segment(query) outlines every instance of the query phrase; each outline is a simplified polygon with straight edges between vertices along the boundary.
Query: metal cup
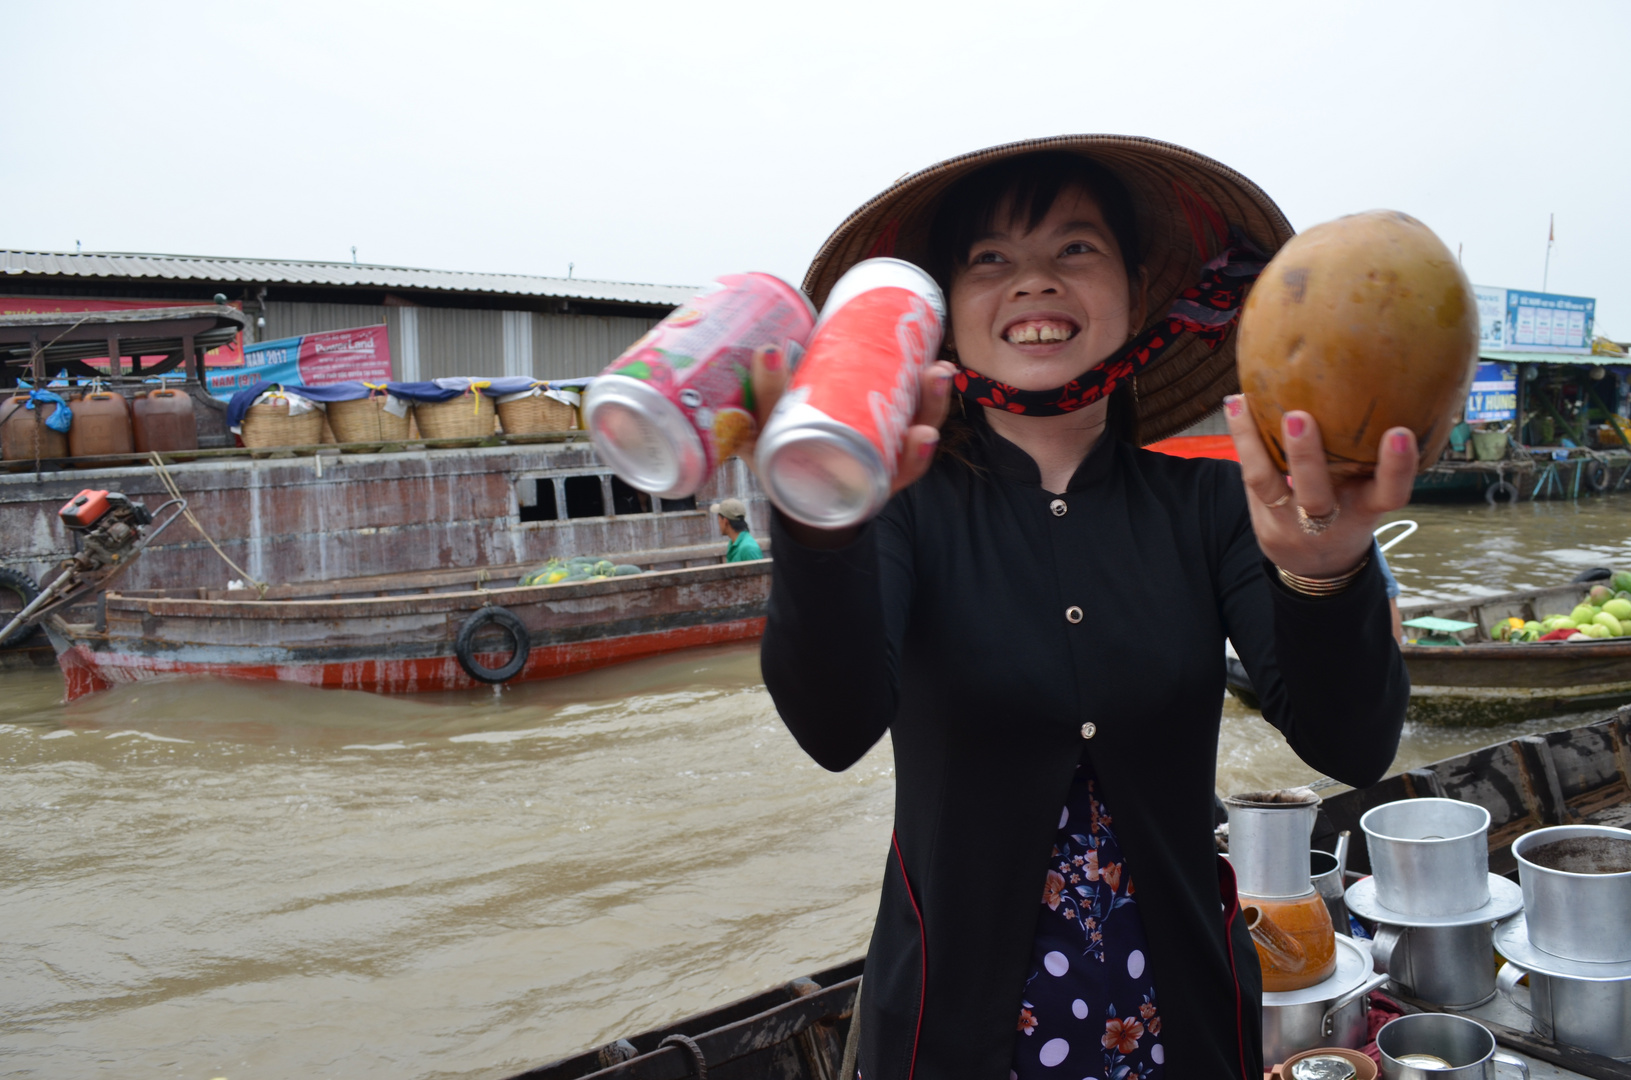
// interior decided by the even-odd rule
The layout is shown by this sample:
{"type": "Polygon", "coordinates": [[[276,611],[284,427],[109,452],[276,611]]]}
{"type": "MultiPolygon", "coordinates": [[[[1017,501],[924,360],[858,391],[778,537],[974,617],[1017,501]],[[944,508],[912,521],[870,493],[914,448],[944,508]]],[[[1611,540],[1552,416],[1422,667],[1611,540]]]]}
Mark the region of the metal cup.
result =
{"type": "Polygon", "coordinates": [[[1377,969],[1387,971],[1394,982],[1408,988],[1413,997],[1433,1004],[1458,1009],[1472,1008],[1489,1000],[1497,990],[1491,924],[1477,923],[1464,926],[1440,927],[1398,927],[1378,925],[1371,949],[1377,969]]]}
{"type": "Polygon", "coordinates": [[[1308,802],[1274,802],[1256,801],[1250,796],[1230,796],[1223,800],[1229,816],[1229,860],[1236,876],[1238,893],[1259,898],[1287,898],[1304,896],[1313,891],[1309,862],[1310,841],[1319,805],[1318,796],[1312,796],[1308,802]]]}
{"type": "Polygon", "coordinates": [[[1366,836],[1378,904],[1408,917],[1427,918],[1476,911],[1489,902],[1487,833],[1491,814],[1480,806],[1452,799],[1424,798],[1397,801],[1373,808],[1359,819],[1366,836]]]}
{"type": "Polygon", "coordinates": [[[1525,971],[1510,962],[1500,971],[1497,983],[1500,993],[1513,1005],[1530,1016],[1533,1031],[1545,1039],[1569,1045],[1611,1058],[1631,1059],[1631,979],[1596,981],[1566,978],[1525,971]],[[1515,992],[1517,983],[1527,975],[1530,988],[1528,1005],[1518,999],[1515,992]]]}
{"type": "Polygon", "coordinates": [[[1447,1013],[1419,1013],[1399,1017],[1380,1028],[1376,1038],[1383,1080],[1496,1080],[1496,1061],[1516,1067],[1526,1079],[1529,1075],[1527,1064],[1513,1056],[1497,1051],[1495,1038],[1487,1028],[1469,1018],[1447,1013]],[[1439,1066],[1422,1063],[1422,1059],[1437,1059],[1447,1064],[1439,1066]]]}
{"type": "Polygon", "coordinates": [[[1540,829],[1520,837],[1511,847],[1518,863],[1529,941],[1537,948],[1566,959],[1598,963],[1631,961],[1631,871],[1612,873],[1582,873],[1542,866],[1527,857],[1538,848],[1561,840],[1631,841],[1631,831],[1604,826],[1576,825],[1540,829]]]}

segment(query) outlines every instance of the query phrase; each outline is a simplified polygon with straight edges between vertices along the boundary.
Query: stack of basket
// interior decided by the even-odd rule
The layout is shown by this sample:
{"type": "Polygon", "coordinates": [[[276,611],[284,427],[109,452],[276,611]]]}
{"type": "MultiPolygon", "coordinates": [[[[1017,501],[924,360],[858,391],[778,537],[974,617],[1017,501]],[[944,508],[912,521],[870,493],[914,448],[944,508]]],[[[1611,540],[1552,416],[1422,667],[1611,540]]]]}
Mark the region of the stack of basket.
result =
{"type": "Polygon", "coordinates": [[[323,436],[324,411],[316,406],[296,412],[292,398],[280,393],[265,395],[247,409],[241,427],[241,437],[245,447],[256,448],[307,446],[319,444],[323,436]]]}
{"type": "Polygon", "coordinates": [[[413,413],[421,437],[427,439],[468,438],[485,438],[495,433],[496,413],[493,399],[478,386],[472,385],[460,396],[441,402],[419,402],[414,405],[413,413]]]}
{"type": "Polygon", "coordinates": [[[572,405],[547,394],[548,384],[543,383],[530,391],[506,397],[497,404],[497,412],[505,433],[518,435],[547,433],[574,429],[578,426],[577,409],[572,405]]]}
{"type": "Polygon", "coordinates": [[[410,435],[410,421],[405,407],[400,416],[386,407],[394,400],[389,394],[375,390],[368,397],[330,403],[327,410],[329,422],[338,443],[394,442],[408,439],[410,435]]]}

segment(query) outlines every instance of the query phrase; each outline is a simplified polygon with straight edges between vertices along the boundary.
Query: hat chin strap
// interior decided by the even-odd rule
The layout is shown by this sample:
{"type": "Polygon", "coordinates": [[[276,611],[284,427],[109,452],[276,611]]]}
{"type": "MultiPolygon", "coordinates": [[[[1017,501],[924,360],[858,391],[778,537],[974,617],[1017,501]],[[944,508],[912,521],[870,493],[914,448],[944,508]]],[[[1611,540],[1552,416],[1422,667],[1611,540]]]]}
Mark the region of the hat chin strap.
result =
{"type": "Polygon", "coordinates": [[[1187,331],[1215,351],[1236,325],[1247,289],[1258,278],[1267,260],[1238,230],[1231,228],[1226,249],[1204,266],[1198,281],[1178,294],[1165,317],[1141,333],[1124,348],[1062,386],[1044,390],[1024,390],[993,380],[959,363],[952,383],[965,402],[1022,415],[1051,416],[1074,412],[1110,395],[1123,380],[1131,377],[1173,348],[1187,331]]]}

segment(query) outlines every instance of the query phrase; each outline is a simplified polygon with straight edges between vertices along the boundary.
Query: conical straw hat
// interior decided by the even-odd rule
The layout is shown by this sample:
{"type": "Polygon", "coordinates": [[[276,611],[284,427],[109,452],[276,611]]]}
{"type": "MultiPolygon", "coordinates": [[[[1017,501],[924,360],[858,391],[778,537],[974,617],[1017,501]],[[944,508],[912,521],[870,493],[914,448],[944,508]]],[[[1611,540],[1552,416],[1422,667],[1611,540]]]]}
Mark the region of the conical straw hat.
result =
{"type": "MultiPolygon", "coordinates": [[[[1149,282],[1147,327],[1163,318],[1179,291],[1197,282],[1204,264],[1225,248],[1230,228],[1237,229],[1266,255],[1273,255],[1295,232],[1274,202],[1250,180],[1212,159],[1179,146],[1147,138],[1109,135],[1071,135],[1015,142],[958,156],[902,178],[851,214],[827,239],[811,264],[802,284],[818,308],[840,276],[856,263],[868,257],[892,256],[923,264],[929,253],[928,232],[942,195],[957,180],[987,165],[1039,151],[1070,151],[1089,157],[1118,176],[1131,196],[1149,282]]],[[[1233,332],[1214,350],[1190,335],[1138,374],[1135,383],[1140,443],[1153,442],[1174,434],[1217,410],[1225,395],[1239,391],[1235,360],[1235,336],[1233,332]]]]}

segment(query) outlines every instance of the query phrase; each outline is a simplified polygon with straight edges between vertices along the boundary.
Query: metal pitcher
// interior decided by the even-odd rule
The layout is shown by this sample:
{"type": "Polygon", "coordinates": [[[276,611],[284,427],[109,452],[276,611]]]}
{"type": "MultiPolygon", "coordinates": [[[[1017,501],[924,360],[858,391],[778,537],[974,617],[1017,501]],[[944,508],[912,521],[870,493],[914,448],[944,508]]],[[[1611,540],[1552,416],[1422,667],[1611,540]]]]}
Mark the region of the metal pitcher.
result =
{"type": "Polygon", "coordinates": [[[1310,840],[1321,800],[1310,790],[1303,799],[1301,791],[1233,795],[1224,799],[1229,821],[1229,860],[1236,876],[1239,894],[1263,898],[1296,898],[1313,892],[1310,862],[1310,840]]]}
{"type": "Polygon", "coordinates": [[[1501,970],[1496,983],[1500,992],[1512,1005],[1531,1017],[1533,1031],[1545,1039],[1569,1045],[1611,1058],[1631,1059],[1631,979],[1609,980],[1584,980],[1550,976],[1536,972],[1528,972],[1509,962],[1501,970]],[[1516,985],[1527,975],[1530,988],[1528,1004],[1516,998],[1516,985]]]}

